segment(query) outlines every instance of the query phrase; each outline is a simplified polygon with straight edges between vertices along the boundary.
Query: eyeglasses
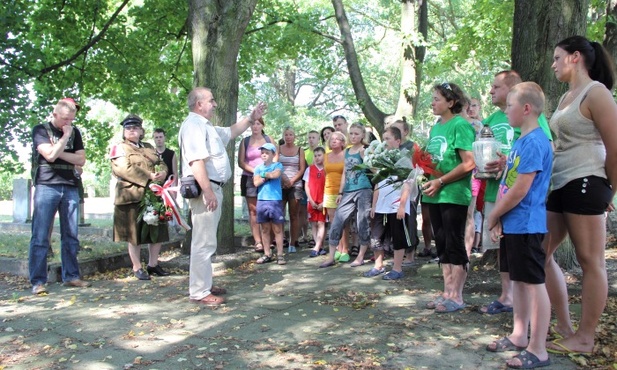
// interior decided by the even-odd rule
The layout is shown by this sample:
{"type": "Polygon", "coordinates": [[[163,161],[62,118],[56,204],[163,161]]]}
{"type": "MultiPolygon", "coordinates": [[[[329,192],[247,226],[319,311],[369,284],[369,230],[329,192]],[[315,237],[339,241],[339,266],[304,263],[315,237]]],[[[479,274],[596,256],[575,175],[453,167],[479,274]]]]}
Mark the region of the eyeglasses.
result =
{"type": "Polygon", "coordinates": [[[452,91],[452,89],[449,83],[443,83],[442,82],[441,87],[450,91],[452,91]]]}

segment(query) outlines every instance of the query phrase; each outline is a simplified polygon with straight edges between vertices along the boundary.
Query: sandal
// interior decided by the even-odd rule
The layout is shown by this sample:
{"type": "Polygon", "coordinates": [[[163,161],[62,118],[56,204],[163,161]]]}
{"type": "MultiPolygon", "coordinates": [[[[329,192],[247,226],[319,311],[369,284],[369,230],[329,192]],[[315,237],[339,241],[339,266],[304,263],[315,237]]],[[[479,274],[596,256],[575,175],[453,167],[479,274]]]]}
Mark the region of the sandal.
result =
{"type": "Polygon", "coordinates": [[[418,253],[417,256],[420,257],[427,257],[431,256],[431,251],[428,249],[424,249],[424,250],[418,253]]]}
{"type": "Polygon", "coordinates": [[[532,368],[548,366],[551,364],[550,358],[547,358],[547,360],[541,361],[537,356],[530,352],[523,350],[520,354],[513,357],[514,358],[519,359],[522,365],[511,365],[510,363],[506,363],[509,368],[522,369],[532,369],[532,368]]]}
{"type": "Polygon", "coordinates": [[[425,308],[430,309],[435,309],[437,306],[438,305],[444,301],[445,301],[445,298],[441,295],[437,297],[434,300],[427,303],[426,302],[425,308]]]}
{"type": "Polygon", "coordinates": [[[507,306],[503,304],[499,301],[498,300],[494,300],[489,304],[485,306],[482,306],[479,310],[480,313],[488,314],[492,315],[502,313],[513,312],[513,307],[511,306],[507,306]]]}
{"type": "Polygon", "coordinates": [[[464,309],[467,305],[464,303],[459,304],[454,301],[450,299],[447,299],[442,302],[435,308],[435,312],[438,313],[450,313],[458,311],[464,309]],[[442,309],[438,309],[439,305],[440,305],[444,308],[442,309]]]}
{"type": "Polygon", "coordinates": [[[278,256],[277,257],[277,264],[280,265],[284,265],[288,262],[284,259],[286,258],[282,255],[278,256]]]}
{"type": "Polygon", "coordinates": [[[255,252],[260,252],[258,253],[264,252],[264,248],[262,243],[260,242],[259,242],[255,244],[254,249],[255,252]]]}
{"type": "Polygon", "coordinates": [[[508,337],[504,337],[495,341],[488,345],[487,344],[486,350],[490,352],[496,352],[517,351],[522,351],[527,347],[522,347],[516,346],[508,337]],[[491,347],[492,344],[495,347],[491,347]]]}
{"type": "Polygon", "coordinates": [[[259,258],[256,262],[258,264],[263,264],[268,263],[273,261],[273,257],[264,254],[263,256],[259,258]]]}

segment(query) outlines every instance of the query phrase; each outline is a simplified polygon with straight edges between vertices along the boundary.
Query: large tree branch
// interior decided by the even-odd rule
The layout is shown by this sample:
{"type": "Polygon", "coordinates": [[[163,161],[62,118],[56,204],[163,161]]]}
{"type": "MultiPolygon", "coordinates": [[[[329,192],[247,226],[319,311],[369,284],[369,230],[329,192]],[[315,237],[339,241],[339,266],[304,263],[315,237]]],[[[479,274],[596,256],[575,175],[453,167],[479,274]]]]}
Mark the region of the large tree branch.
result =
{"type": "MultiPolygon", "coordinates": [[[[245,34],[246,35],[263,30],[267,28],[280,23],[293,24],[295,23],[294,20],[288,19],[279,19],[268,22],[264,26],[255,28],[247,31],[245,34]]],[[[337,43],[341,44],[342,40],[331,35],[329,35],[315,29],[310,29],[309,32],[316,34],[323,37],[331,40],[337,43]]],[[[323,22],[335,16],[329,16],[319,20],[319,22],[323,22]]]]}
{"type": "Polygon", "coordinates": [[[99,42],[109,28],[113,23],[123,9],[130,0],[124,0],[117,9],[112,16],[97,35],[90,39],[90,41],[69,58],[48,67],[44,68],[40,71],[40,76],[70,64],[74,61],[81,55],[85,53],[93,46],[98,42],[99,42]]]}
{"type": "Polygon", "coordinates": [[[383,127],[386,114],[376,107],[365,85],[358,61],[357,54],[353,40],[349,23],[343,5],[342,0],[331,0],[335,11],[336,20],[340,30],[342,38],[342,44],[352,85],[356,99],[362,111],[369,122],[380,131],[383,127]]]}

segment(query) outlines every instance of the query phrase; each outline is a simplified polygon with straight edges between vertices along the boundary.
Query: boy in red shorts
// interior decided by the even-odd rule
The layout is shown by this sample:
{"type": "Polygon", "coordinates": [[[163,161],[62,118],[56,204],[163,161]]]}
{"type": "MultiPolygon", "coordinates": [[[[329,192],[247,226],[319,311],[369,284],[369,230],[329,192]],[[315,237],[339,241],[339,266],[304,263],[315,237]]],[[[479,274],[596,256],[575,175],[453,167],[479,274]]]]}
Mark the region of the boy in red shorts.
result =
{"type": "Polygon", "coordinates": [[[303,179],[305,183],[305,191],[308,197],[307,208],[309,221],[311,224],[313,236],[316,244],[310,253],[309,257],[316,257],[327,253],[323,248],[325,236],[325,224],[326,218],[325,211],[323,207],[323,202],[325,182],[325,171],[323,165],[325,150],[323,147],[316,147],[313,151],[313,164],[306,169],[303,179]]]}

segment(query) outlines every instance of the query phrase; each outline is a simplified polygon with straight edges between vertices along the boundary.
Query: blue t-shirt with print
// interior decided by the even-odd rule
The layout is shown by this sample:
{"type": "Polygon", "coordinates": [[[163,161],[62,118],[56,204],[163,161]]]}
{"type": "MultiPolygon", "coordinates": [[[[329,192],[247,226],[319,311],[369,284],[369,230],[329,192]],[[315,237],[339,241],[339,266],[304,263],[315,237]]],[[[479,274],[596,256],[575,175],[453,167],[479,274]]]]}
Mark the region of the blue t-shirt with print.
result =
{"type": "MultiPolygon", "coordinates": [[[[279,176],[278,178],[274,179],[264,179],[266,180],[263,184],[258,187],[258,193],[257,200],[282,200],[282,191],[281,180],[279,176]]],[[[269,165],[261,164],[254,169],[255,176],[267,173],[277,170],[283,171],[283,165],[279,162],[274,162],[269,165]]]]}
{"type": "Polygon", "coordinates": [[[530,189],[520,203],[501,217],[503,233],[508,234],[524,234],[547,233],[545,204],[549,188],[552,166],[553,153],[550,142],[542,129],[538,127],[515,141],[507,160],[506,175],[501,182],[498,195],[499,200],[506,194],[516,181],[518,174],[525,174],[536,173],[530,189]]]}

